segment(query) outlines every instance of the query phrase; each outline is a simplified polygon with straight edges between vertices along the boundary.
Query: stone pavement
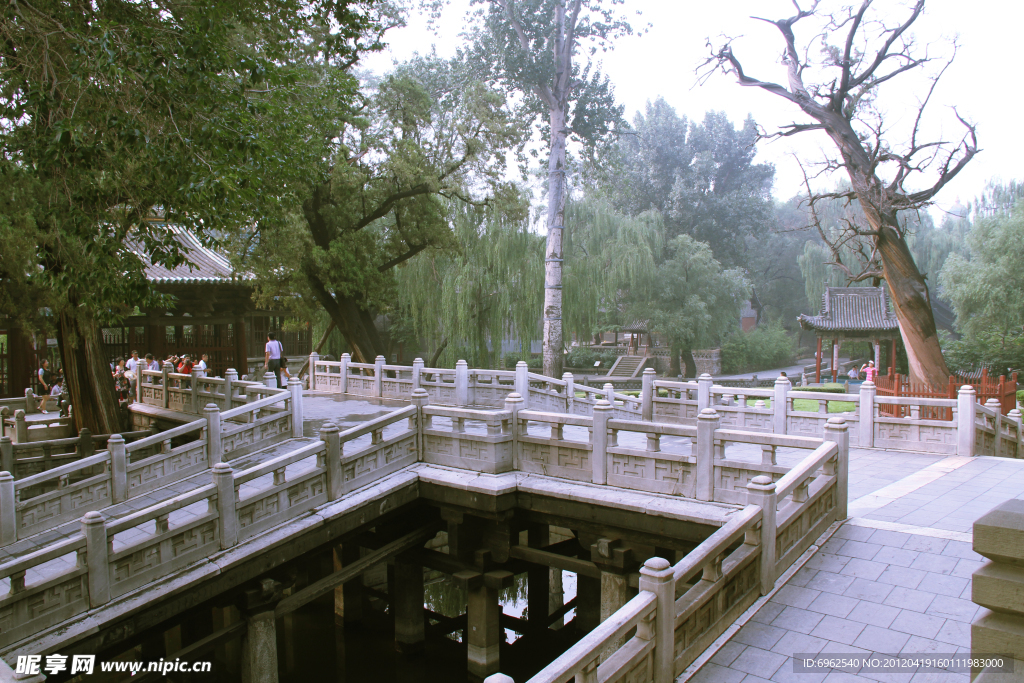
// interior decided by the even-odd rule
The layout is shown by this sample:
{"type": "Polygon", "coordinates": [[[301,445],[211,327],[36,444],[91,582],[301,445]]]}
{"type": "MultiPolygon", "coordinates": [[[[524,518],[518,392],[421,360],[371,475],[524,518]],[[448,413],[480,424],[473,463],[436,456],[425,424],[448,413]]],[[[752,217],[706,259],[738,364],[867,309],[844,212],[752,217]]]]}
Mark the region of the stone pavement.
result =
{"type": "Polygon", "coordinates": [[[854,681],[907,682],[969,681],[969,674],[949,672],[865,672],[837,669],[811,673],[794,673],[794,654],[862,655],[873,654],[967,654],[970,650],[970,623],[980,608],[971,601],[971,575],[984,559],[971,550],[972,522],[1005,499],[1024,497],[1024,461],[985,457],[965,458],[851,449],[851,491],[850,518],[772,595],[743,616],[748,620],[730,637],[719,639],[717,652],[695,672],[690,670],[677,680],[695,683],[759,683],[763,681],[810,683],[854,681]]]}

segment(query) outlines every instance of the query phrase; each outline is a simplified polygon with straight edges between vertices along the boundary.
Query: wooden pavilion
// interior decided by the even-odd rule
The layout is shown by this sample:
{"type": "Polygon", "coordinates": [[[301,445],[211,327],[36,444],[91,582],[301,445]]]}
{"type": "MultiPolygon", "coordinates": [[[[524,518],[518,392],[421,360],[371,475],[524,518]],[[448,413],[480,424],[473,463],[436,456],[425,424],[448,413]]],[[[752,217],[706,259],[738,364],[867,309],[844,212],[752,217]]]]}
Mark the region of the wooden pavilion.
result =
{"type": "Polygon", "coordinates": [[[833,382],[838,381],[838,366],[839,350],[843,341],[867,342],[873,344],[875,365],[882,374],[882,347],[885,343],[890,349],[887,366],[894,367],[900,333],[899,324],[895,313],[890,308],[888,295],[885,289],[880,287],[828,287],[822,298],[821,312],[818,316],[799,315],[798,319],[802,328],[814,332],[817,336],[816,367],[816,382],[821,383],[822,349],[822,338],[832,338],[832,360],[830,365],[833,382]]]}
{"type": "MultiPolygon", "coordinates": [[[[204,352],[210,356],[210,375],[222,375],[228,367],[237,369],[240,376],[249,373],[253,364],[262,365],[264,344],[268,332],[275,331],[283,344],[286,358],[308,356],[312,347],[310,325],[296,331],[282,331],[286,316],[279,311],[257,309],[252,299],[254,285],[251,275],[236,273],[225,256],[203,246],[195,236],[186,230],[170,226],[192,265],[181,265],[171,269],[152,264],[144,253],[136,252],[146,265],[146,275],[157,291],[174,296],[172,307],[140,310],[138,315],[127,317],[121,325],[102,329],[103,348],[111,360],[119,356],[129,358],[132,350],[153,354],[159,361],[171,354],[188,354],[194,359],[204,352]]],[[[43,357],[51,358],[51,366],[56,368],[59,357],[51,340],[31,337],[0,319],[0,397],[23,397],[25,389],[33,386],[33,376],[43,357]]]]}

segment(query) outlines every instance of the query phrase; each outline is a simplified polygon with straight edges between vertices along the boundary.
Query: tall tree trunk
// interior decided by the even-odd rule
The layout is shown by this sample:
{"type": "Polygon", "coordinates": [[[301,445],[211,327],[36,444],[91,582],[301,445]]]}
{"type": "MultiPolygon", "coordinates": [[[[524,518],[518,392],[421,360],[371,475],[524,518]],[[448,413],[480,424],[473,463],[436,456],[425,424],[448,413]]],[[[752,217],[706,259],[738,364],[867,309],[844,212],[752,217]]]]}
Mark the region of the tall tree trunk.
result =
{"type": "Polygon", "coordinates": [[[563,363],[562,293],[563,236],[565,208],[565,170],[566,138],[565,105],[552,107],[550,114],[551,143],[549,163],[547,224],[548,231],[545,255],[545,274],[543,340],[543,375],[558,378],[562,377],[563,363]]]}
{"type": "Polygon", "coordinates": [[[336,297],[329,292],[319,278],[313,273],[311,268],[306,268],[307,280],[314,294],[353,350],[353,361],[365,363],[373,363],[377,355],[383,355],[386,350],[370,313],[364,310],[356,299],[344,296],[336,297]]]}
{"type": "Polygon", "coordinates": [[[879,234],[876,240],[881,256],[885,276],[900,325],[900,331],[907,354],[911,379],[916,382],[926,384],[935,390],[948,385],[949,372],[943,356],[936,328],[927,285],[917,267],[905,241],[893,227],[885,224],[878,226],[879,234]]]}
{"type": "Polygon", "coordinates": [[[670,361],[669,376],[676,377],[681,374],[680,361],[681,348],[674,346],[670,346],[670,361]]]}
{"type": "Polygon", "coordinates": [[[697,369],[691,350],[687,348],[683,350],[682,355],[685,367],[685,377],[689,378],[692,377],[697,377],[697,369]]]}
{"type": "Polygon", "coordinates": [[[114,387],[109,361],[103,355],[100,330],[94,322],[79,320],[71,314],[60,314],[58,331],[64,372],[70,398],[75,426],[79,430],[86,427],[94,434],[119,434],[125,427],[114,387]]]}

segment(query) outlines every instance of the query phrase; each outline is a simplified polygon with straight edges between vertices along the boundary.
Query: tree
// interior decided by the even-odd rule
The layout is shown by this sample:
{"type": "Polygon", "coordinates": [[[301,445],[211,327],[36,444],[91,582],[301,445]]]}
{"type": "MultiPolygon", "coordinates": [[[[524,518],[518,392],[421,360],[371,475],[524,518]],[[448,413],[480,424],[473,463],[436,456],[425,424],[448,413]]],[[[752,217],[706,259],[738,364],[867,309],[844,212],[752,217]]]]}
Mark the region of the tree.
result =
{"type": "Polygon", "coordinates": [[[522,348],[528,350],[537,332],[538,314],[542,307],[541,286],[544,275],[542,262],[543,238],[531,230],[524,205],[476,207],[458,203],[450,211],[457,247],[453,249],[427,249],[396,270],[398,298],[404,314],[411,317],[418,336],[434,341],[434,350],[427,367],[435,367],[442,357],[450,368],[457,359],[465,359],[475,366],[488,367],[501,356],[501,342],[506,339],[518,339],[522,348]]]}
{"type": "Polygon", "coordinates": [[[774,170],[770,164],[754,164],[758,126],[749,116],[739,131],[722,112],[708,111],[701,122],[690,122],[660,98],[647,105],[645,114],[636,113],[631,130],[620,135],[615,145],[595,162],[594,181],[601,194],[607,194],[616,208],[633,216],[653,208],[663,213],[669,238],[684,234],[710,244],[717,260],[733,266],[745,265],[750,256],[747,250],[752,241],[768,237],[775,224],[771,192],[774,170]]]}
{"type": "Polygon", "coordinates": [[[1020,267],[1024,260],[1024,202],[1020,201],[1009,212],[983,218],[975,223],[967,238],[968,255],[953,253],[946,260],[940,275],[944,295],[951,303],[957,315],[957,328],[964,336],[965,341],[978,345],[993,347],[992,356],[1005,355],[1008,346],[1022,346],[1024,326],[1024,302],[1020,295],[1024,288],[1024,270],[1020,267]]]}
{"type": "Polygon", "coordinates": [[[937,387],[944,386],[948,373],[936,332],[927,283],[915,264],[898,214],[926,206],[978,152],[975,127],[956,115],[967,131],[957,144],[921,140],[921,120],[945,66],[930,75],[931,84],[919,106],[904,146],[900,151],[885,137],[889,129],[875,104],[881,87],[905,73],[925,71],[934,59],[917,45],[909,30],[924,10],[924,0],[918,0],[903,23],[894,23],[870,11],[872,0],[864,0],[859,8],[850,8],[825,16],[814,40],[820,41],[822,61],[811,62],[812,45],[798,46],[794,26],[817,15],[818,1],[805,11],[795,2],[797,13],[788,18],[773,21],[762,19],[779,29],[785,45],[783,60],[788,78],[785,85],[748,76],[729,43],[714,51],[708,61],[706,74],[718,69],[734,74],[741,85],[760,88],[795,104],[811,121],[787,125],[776,135],[787,136],[822,130],[833,142],[839,154],[827,162],[826,170],[844,170],[852,187],[838,197],[859,202],[868,225],[864,228],[850,226],[859,236],[869,237],[877,251],[897,314],[913,379],[937,387]],[[937,166],[938,177],[929,188],[914,191],[907,186],[916,174],[937,166]],[[818,68],[823,72],[818,84],[805,84],[805,72],[818,68]]]}
{"type": "Polygon", "coordinates": [[[520,144],[524,133],[514,122],[503,95],[476,80],[462,61],[447,62],[432,56],[405,63],[378,84],[360,114],[343,123],[329,137],[335,140],[323,166],[304,178],[304,189],[296,191],[301,206],[283,220],[262,220],[251,241],[241,247],[245,261],[260,277],[260,300],[283,299],[311,314],[314,301],[326,310],[351,347],[355,358],[366,363],[387,350],[375,324],[376,315],[393,309],[396,297],[393,269],[428,248],[456,248],[451,226],[451,213],[458,202],[483,204],[513,192],[504,180],[505,151],[520,144]]]}
{"type": "Polygon", "coordinates": [[[478,66],[487,81],[499,84],[509,93],[521,93],[524,99],[523,113],[532,121],[546,116],[546,124],[541,126],[547,136],[549,145],[543,325],[543,373],[560,378],[563,363],[562,276],[566,189],[566,143],[570,136],[591,145],[608,135],[621,118],[621,108],[615,105],[608,79],[600,75],[591,59],[599,49],[608,50],[614,38],[631,32],[630,24],[615,14],[614,7],[623,0],[472,0],[484,6],[476,13],[477,23],[472,32],[471,62],[478,66]],[[584,42],[589,42],[585,66],[581,68],[578,60],[584,42]]]}
{"type": "MultiPolygon", "coordinates": [[[[273,209],[283,180],[298,163],[285,151],[299,146],[299,138],[282,139],[294,110],[315,106],[308,84],[298,82],[298,67],[317,60],[340,66],[352,64],[364,50],[380,48],[380,33],[389,22],[389,7],[375,0],[288,0],[175,3],[71,3],[45,0],[7,3],[0,16],[0,79],[5,85],[0,97],[0,137],[3,143],[0,171],[9,194],[27,199],[2,221],[24,228],[18,237],[33,242],[32,263],[24,282],[40,297],[28,304],[52,309],[77,425],[104,434],[122,429],[106,359],[101,353],[99,327],[130,313],[135,305],[173,304],[155,295],[145,278],[141,251],[151,262],[173,267],[185,262],[185,255],[166,226],[173,223],[190,229],[207,243],[273,209]]],[[[342,102],[354,94],[350,84],[334,82],[337,90],[318,102],[342,102]]],[[[5,257],[5,282],[23,277],[8,270],[5,257]]],[[[5,254],[11,243],[3,233],[5,254]]]]}

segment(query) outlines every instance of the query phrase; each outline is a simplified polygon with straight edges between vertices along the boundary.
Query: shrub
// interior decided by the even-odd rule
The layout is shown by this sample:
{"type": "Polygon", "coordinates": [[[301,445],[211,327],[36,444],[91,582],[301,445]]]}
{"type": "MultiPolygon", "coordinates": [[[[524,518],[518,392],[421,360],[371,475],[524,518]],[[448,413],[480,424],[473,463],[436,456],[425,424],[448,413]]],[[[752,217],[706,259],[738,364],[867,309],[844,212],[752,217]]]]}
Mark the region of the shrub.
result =
{"type": "Polygon", "coordinates": [[[794,340],[778,322],[773,322],[747,333],[739,332],[728,338],[721,346],[723,370],[726,374],[753,372],[791,364],[794,358],[794,340]]]}
{"type": "Polygon", "coordinates": [[[573,347],[566,356],[565,363],[566,366],[576,368],[591,368],[597,360],[599,360],[598,354],[588,347],[573,347]]]}
{"type": "Polygon", "coordinates": [[[793,391],[819,392],[828,393],[844,393],[844,385],[840,384],[834,384],[830,383],[817,387],[793,387],[793,391]]]}
{"type": "Polygon", "coordinates": [[[543,360],[539,357],[535,358],[531,357],[527,361],[528,368],[533,369],[537,369],[542,368],[543,364],[543,360]]]}
{"type": "Polygon", "coordinates": [[[1016,392],[1016,399],[1017,403],[1024,403],[1024,390],[1020,390],[1016,392]]]}
{"type": "Polygon", "coordinates": [[[515,369],[517,363],[522,359],[521,354],[513,352],[505,354],[503,358],[503,364],[506,369],[515,369]]]}

